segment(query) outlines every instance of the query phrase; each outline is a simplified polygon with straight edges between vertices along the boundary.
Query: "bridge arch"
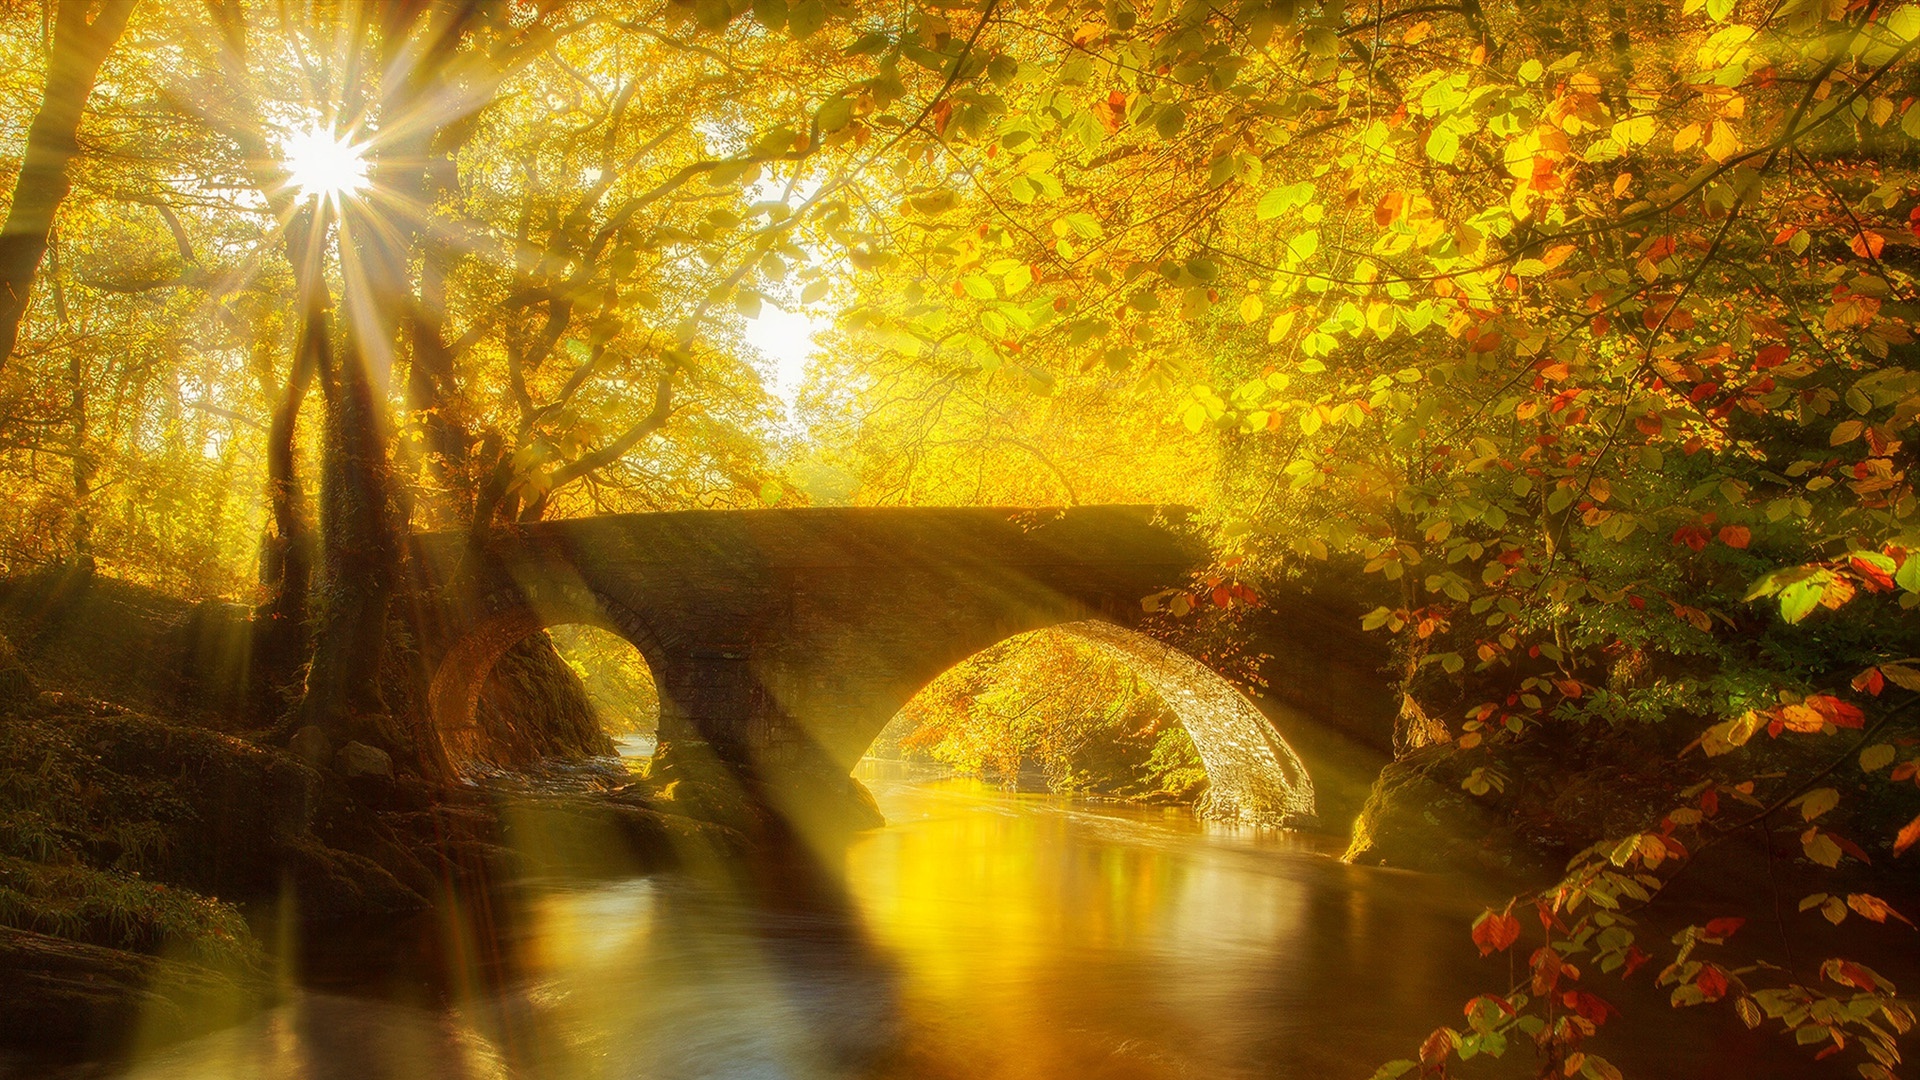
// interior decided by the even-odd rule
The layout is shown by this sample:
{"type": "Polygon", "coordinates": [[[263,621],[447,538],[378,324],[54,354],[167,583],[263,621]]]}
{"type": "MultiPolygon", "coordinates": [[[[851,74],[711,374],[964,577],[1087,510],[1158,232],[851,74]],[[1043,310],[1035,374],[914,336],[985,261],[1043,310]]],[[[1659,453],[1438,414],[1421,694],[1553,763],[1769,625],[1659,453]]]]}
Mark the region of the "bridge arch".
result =
{"type": "MultiPolygon", "coordinates": [[[[1069,637],[1128,670],[1158,695],[1191,739],[1208,776],[1209,787],[1195,807],[1197,815],[1210,819],[1269,825],[1296,826],[1316,819],[1316,803],[1312,779],[1300,757],[1256,705],[1226,678],[1188,654],[1153,637],[1105,619],[1082,617],[1047,623],[1004,636],[986,648],[1037,631],[1050,631],[1069,637]]],[[[900,703],[901,707],[934,680],[930,678],[900,703]]],[[[881,732],[875,728],[866,740],[870,744],[881,732]]],[[[942,669],[942,674],[963,662],[964,658],[942,669]]]]}
{"type": "MultiPolygon", "coordinates": [[[[429,686],[429,712],[449,764],[458,772],[489,758],[488,735],[479,721],[479,700],[489,674],[511,648],[538,633],[567,625],[584,625],[608,632],[627,642],[638,652],[658,686],[665,659],[651,625],[640,615],[603,594],[581,585],[529,593],[519,590],[488,599],[475,607],[481,613],[456,634],[433,668],[429,686]]],[[[661,694],[660,732],[669,730],[669,699],[661,694]]]]}

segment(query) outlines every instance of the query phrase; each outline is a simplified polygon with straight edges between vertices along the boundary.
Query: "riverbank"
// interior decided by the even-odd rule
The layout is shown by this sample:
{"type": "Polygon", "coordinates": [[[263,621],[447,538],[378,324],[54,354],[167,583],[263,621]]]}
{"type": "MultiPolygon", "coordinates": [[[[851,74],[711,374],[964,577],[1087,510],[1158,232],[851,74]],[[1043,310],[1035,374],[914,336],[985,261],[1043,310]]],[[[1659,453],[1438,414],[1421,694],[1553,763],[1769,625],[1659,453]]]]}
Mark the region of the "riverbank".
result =
{"type": "Polygon", "coordinates": [[[721,777],[679,775],[651,784],[610,760],[552,771],[505,770],[452,785],[433,785],[395,770],[379,751],[349,743],[330,768],[316,769],[291,748],[275,744],[273,724],[238,701],[198,699],[192,667],[208,665],[205,610],[108,580],[61,593],[40,582],[8,582],[0,609],[0,1049],[54,1058],[114,1056],[139,1039],[184,1037],[273,1004],[283,990],[286,957],[271,947],[270,935],[325,936],[328,927],[402,918],[454,904],[477,904],[503,884],[547,873],[582,877],[626,875],[742,850],[757,822],[741,819],[740,800],[713,789],[721,777]]]}

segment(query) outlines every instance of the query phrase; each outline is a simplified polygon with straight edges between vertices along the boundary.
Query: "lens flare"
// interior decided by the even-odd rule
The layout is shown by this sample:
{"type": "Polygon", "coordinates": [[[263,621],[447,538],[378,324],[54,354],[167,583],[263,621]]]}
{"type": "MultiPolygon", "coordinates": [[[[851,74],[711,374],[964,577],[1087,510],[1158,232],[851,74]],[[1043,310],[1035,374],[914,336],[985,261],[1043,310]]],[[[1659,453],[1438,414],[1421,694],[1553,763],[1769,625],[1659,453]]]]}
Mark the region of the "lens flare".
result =
{"type": "Polygon", "coordinates": [[[370,163],[366,157],[367,145],[323,127],[316,127],[292,136],[286,142],[283,163],[288,173],[288,181],[303,198],[339,199],[362,191],[369,183],[370,163]]]}

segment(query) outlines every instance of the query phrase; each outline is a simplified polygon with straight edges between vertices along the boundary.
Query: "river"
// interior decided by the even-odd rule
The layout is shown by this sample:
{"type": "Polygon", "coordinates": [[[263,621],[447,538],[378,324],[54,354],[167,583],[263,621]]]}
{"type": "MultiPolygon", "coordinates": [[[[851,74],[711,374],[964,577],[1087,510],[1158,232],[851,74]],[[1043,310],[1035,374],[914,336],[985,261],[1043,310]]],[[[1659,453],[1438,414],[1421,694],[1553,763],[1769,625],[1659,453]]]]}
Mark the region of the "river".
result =
{"type": "MultiPolygon", "coordinates": [[[[149,1080],[260,1077],[425,1080],[442,1077],[589,1078],[1032,1078],[1366,1078],[1382,1060],[1408,1056],[1433,1026],[1457,1022],[1466,997],[1507,983],[1507,960],[1481,960],[1465,930],[1481,903],[1464,883],[1340,864],[1330,840],[1203,826],[1181,810],[1079,802],[921,776],[869,762],[862,769],[890,823],[840,849],[748,869],[720,865],[595,884],[548,882],[531,887],[512,926],[483,941],[451,934],[440,954],[469,957],[469,982],[396,979],[378,988],[313,979],[284,1006],[240,1025],[150,1054],[122,1074],[149,1080]]],[[[1518,1047],[1495,1075],[1527,1075],[1531,1056],[1518,1047]]]]}

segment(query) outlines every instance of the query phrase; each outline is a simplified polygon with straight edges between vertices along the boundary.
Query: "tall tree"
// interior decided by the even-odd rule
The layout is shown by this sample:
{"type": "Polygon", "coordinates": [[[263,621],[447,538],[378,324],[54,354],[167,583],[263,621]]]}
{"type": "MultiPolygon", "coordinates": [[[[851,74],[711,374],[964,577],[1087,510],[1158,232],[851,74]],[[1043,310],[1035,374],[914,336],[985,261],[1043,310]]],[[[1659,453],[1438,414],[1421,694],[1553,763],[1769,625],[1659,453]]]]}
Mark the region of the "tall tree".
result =
{"type": "Polygon", "coordinates": [[[77,137],[86,102],[91,94],[100,65],[123,32],[137,0],[97,0],[93,3],[70,0],[49,3],[54,15],[51,49],[40,108],[29,130],[25,152],[6,221],[0,228],[0,369],[12,355],[39,268],[45,256],[56,213],[70,190],[69,164],[78,151],[77,137]]]}

